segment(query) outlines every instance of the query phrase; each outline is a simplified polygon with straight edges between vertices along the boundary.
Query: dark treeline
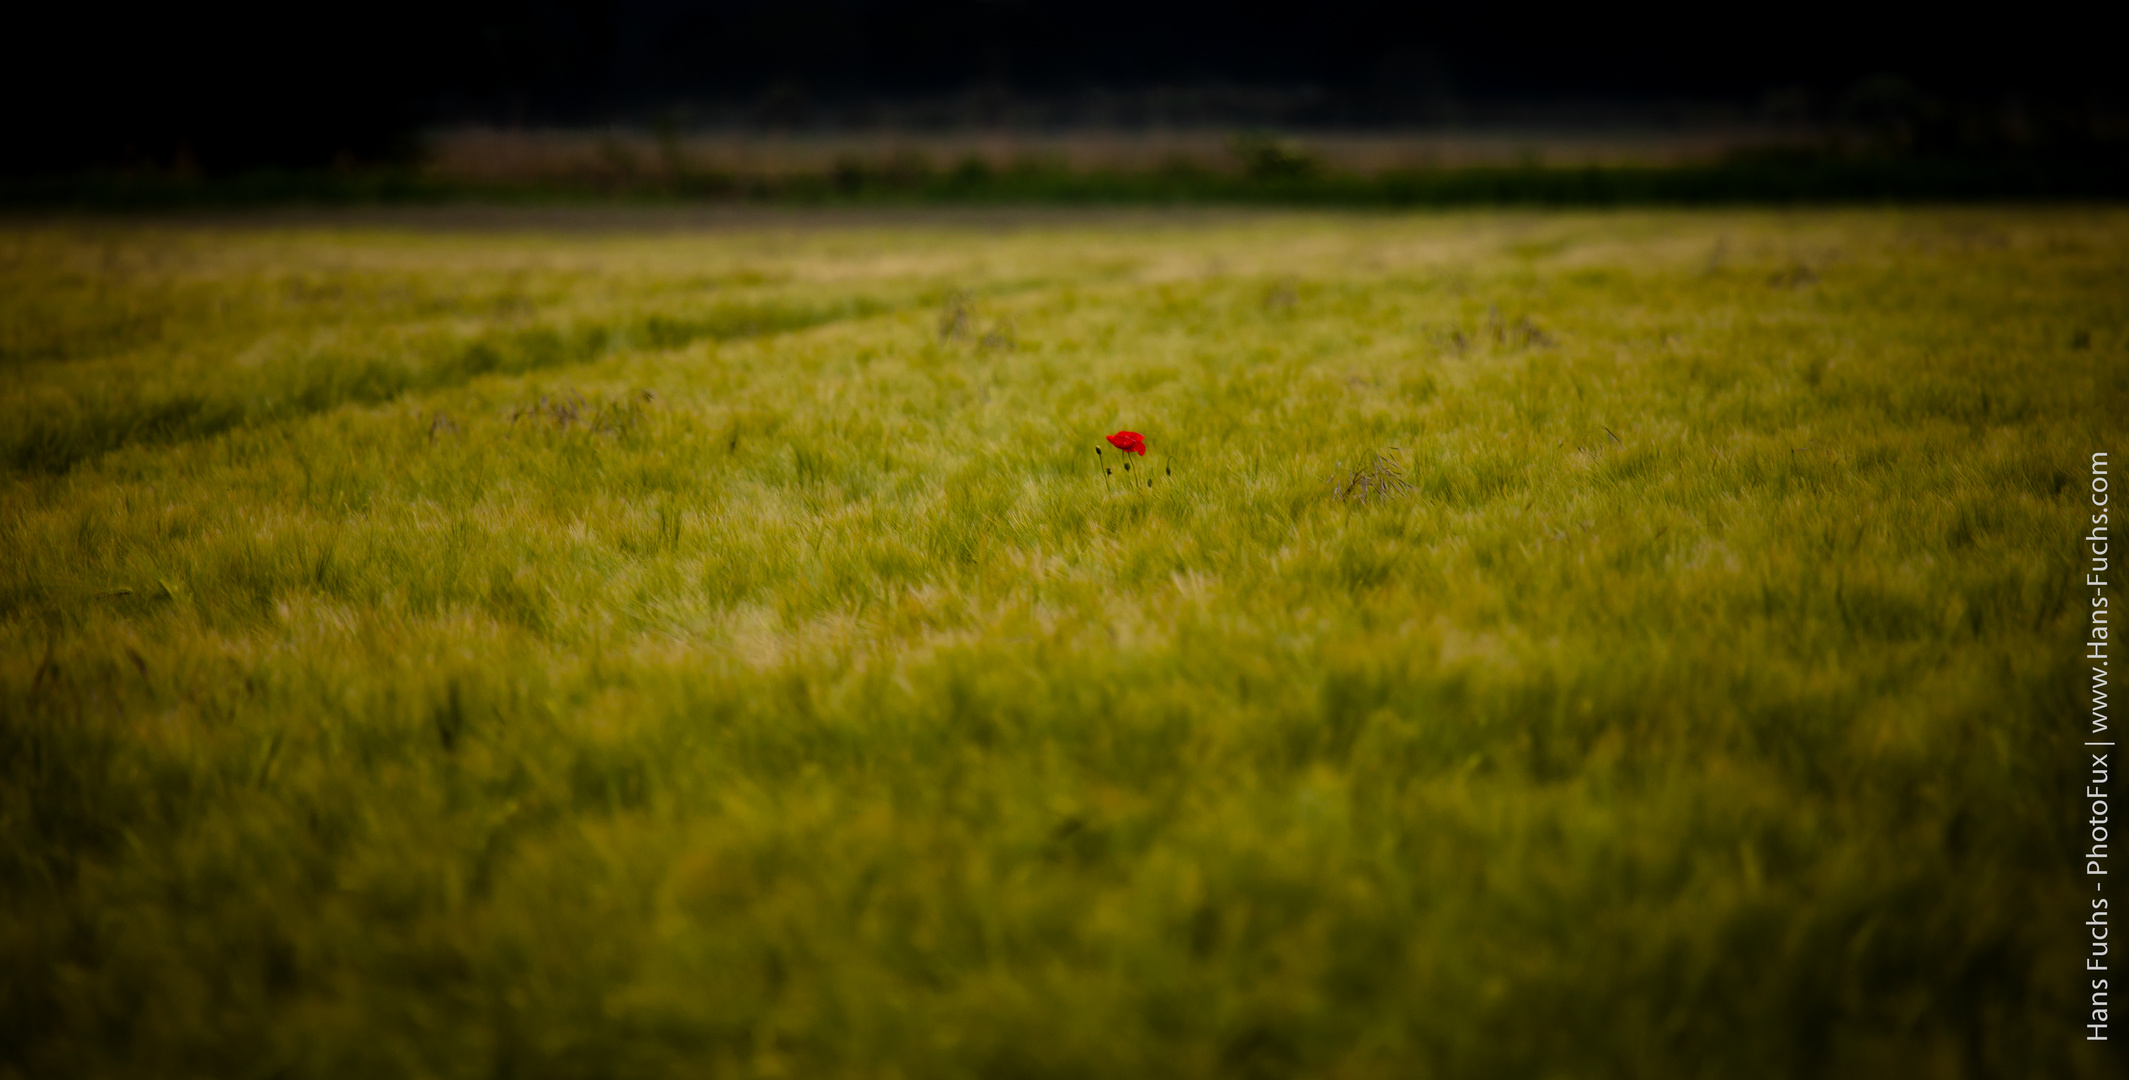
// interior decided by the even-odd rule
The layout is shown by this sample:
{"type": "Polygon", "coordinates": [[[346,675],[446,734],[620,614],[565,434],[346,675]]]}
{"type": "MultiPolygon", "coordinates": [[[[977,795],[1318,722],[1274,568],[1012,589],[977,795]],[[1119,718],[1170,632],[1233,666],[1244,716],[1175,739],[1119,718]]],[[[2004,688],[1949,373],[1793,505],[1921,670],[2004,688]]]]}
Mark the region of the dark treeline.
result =
{"type": "Polygon", "coordinates": [[[2016,154],[2003,155],[1855,157],[1821,154],[1743,155],[1711,164],[1585,167],[1485,166],[1399,171],[1363,177],[1308,171],[1285,175],[1219,173],[1186,168],[1136,173],[1080,172],[1042,167],[991,170],[964,164],[949,168],[840,166],[827,172],[770,178],[701,171],[622,187],[548,183],[481,184],[440,179],[402,170],[264,170],[216,178],[118,173],[0,179],[0,206],[135,211],[236,208],[265,205],[424,205],[468,202],[519,203],[623,202],[652,204],[702,200],[797,206],[900,206],[985,204],[1112,205],[1251,204],[1366,209],[1478,206],[1587,207],[2090,201],[2129,198],[2129,161],[2113,154],[2016,154]]]}
{"type": "Polygon", "coordinates": [[[876,126],[1250,126],[1375,128],[1510,123],[1603,125],[1708,122],[1834,125],[1878,134],[1881,145],[1926,156],[2038,147],[2069,152],[2123,138],[2123,67],[2107,54],[2129,24],[2119,8],[2097,15],[2032,5],[1982,21],[1883,13],[1824,2],[1761,8],[1702,23],[1692,16],[1625,15],[1606,4],[1547,10],[1500,5],[1074,0],[789,0],[537,0],[426,4],[389,0],[365,5],[293,6],[271,13],[164,6],[29,5],[7,17],[0,67],[9,123],[0,166],[16,178],[118,171],[210,176],[407,162],[422,128],[438,125],[676,124],[800,130],[876,126]]]}

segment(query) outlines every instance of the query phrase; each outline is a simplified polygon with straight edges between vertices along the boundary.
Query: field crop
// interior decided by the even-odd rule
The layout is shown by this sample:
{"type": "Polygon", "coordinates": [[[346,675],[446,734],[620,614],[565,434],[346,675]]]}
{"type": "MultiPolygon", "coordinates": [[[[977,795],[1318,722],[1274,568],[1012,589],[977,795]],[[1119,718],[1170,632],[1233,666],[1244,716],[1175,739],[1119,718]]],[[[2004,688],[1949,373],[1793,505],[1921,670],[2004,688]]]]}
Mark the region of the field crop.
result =
{"type": "Polygon", "coordinates": [[[1584,1077],[2103,1076],[2123,1063],[2083,1037],[2083,532],[2086,465],[2129,416],[2129,214],[2071,209],[1384,216],[762,216],[695,231],[623,214],[600,228],[84,220],[0,225],[0,1076],[1584,1077]],[[1124,462],[1102,437],[1142,431],[1150,453],[1124,462]]]}

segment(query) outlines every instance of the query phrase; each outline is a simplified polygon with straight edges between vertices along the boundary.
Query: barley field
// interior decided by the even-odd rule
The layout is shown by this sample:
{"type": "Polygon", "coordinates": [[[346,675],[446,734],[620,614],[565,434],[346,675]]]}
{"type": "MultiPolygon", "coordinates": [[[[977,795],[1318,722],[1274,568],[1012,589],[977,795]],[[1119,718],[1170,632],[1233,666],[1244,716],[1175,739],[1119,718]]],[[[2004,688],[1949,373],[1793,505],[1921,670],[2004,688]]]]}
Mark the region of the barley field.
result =
{"type": "Polygon", "coordinates": [[[698,219],[661,211],[0,221],[0,1077],[1938,1077],[2119,1075],[2122,1056],[2083,1040],[2082,499],[2090,453],[2129,449],[2129,213],[2112,208],[1362,215],[1213,213],[755,214],[698,219]],[[1103,437],[1127,428],[1149,447],[1126,461],[1103,437]]]}

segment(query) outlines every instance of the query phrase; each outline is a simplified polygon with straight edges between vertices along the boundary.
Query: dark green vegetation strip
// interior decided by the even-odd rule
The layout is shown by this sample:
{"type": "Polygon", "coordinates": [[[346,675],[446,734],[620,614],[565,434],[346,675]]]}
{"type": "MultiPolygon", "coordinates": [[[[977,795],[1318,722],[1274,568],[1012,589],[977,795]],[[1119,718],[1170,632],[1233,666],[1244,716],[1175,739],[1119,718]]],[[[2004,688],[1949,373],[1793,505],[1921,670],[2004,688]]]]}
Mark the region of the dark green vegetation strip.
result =
{"type": "Polygon", "coordinates": [[[761,176],[685,170],[673,175],[636,175],[589,182],[461,182],[413,174],[270,173],[205,179],[105,176],[0,181],[0,208],[147,211],[293,205],[351,206],[454,203],[656,203],[692,201],[812,205],[1007,204],[1110,205],[1240,204],[1373,208],[1484,206],[1693,206],[1700,205],[2093,200],[2129,199],[2129,156],[2111,147],[2076,153],[2003,153],[1949,157],[1852,156],[1805,153],[1754,154],[1716,163],[1673,166],[1487,166],[1393,171],[1371,176],[1337,173],[1297,158],[1232,174],[1189,164],[1142,172],[1079,172],[1039,163],[999,169],[974,161],[939,169],[920,163],[849,164],[819,173],[761,176]]]}

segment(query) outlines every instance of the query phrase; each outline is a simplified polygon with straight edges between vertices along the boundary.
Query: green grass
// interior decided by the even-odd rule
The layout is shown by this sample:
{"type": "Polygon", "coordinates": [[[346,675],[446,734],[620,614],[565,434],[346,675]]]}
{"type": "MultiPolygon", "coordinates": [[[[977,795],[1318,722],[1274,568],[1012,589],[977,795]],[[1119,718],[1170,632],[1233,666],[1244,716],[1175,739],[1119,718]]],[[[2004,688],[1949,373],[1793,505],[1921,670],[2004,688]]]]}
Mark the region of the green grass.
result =
{"type": "Polygon", "coordinates": [[[15,221],[0,238],[0,1076],[1806,1077],[2110,1075],[2122,1059],[2082,1041],[2081,498],[2089,453],[2129,449],[2129,215],[2115,209],[1625,215],[1036,217],[1012,229],[854,217],[696,233],[532,233],[15,221]],[[1326,482],[1391,446],[1412,491],[1361,505],[1326,482]],[[1153,451],[1126,476],[1093,451],[1116,428],[1145,432],[1153,451]]]}

